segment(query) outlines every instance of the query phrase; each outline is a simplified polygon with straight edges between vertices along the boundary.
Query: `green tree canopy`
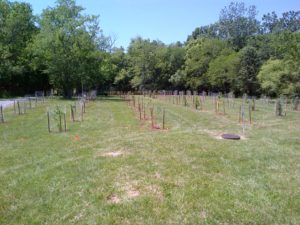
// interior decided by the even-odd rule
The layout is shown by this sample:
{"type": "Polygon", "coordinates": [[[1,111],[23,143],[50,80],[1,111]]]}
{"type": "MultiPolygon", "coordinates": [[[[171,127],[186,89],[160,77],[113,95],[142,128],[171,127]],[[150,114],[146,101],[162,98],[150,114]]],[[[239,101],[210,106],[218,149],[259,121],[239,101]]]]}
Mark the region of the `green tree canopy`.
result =
{"type": "Polygon", "coordinates": [[[237,49],[241,49],[246,45],[247,37],[259,33],[259,23],[256,18],[257,12],[256,7],[253,5],[246,7],[245,3],[241,2],[231,2],[228,6],[222,9],[220,15],[219,19],[220,29],[220,36],[230,41],[231,44],[237,49]]]}
{"type": "Polygon", "coordinates": [[[201,87],[206,89],[208,86],[207,76],[205,75],[209,67],[211,60],[215,59],[226,45],[223,41],[216,39],[200,38],[195,40],[191,40],[186,47],[186,55],[185,60],[184,69],[186,76],[186,86],[193,89],[197,89],[201,87]]]}
{"type": "MultiPolygon", "coordinates": [[[[132,40],[130,45],[128,49],[129,67],[127,74],[131,74],[132,79],[131,83],[135,88],[142,89],[158,90],[159,89],[170,88],[170,81],[171,75],[176,73],[177,70],[181,67],[184,62],[184,50],[181,46],[177,44],[168,46],[159,41],[144,40],[140,37],[132,40]]],[[[122,73],[124,77],[124,70],[122,73]]]]}
{"type": "Polygon", "coordinates": [[[226,49],[223,49],[219,56],[210,62],[209,67],[207,74],[209,82],[213,89],[216,91],[228,92],[233,91],[237,88],[235,87],[236,83],[236,80],[238,76],[239,62],[239,60],[238,53],[229,48],[224,48],[226,49]]]}
{"type": "Polygon", "coordinates": [[[5,93],[5,91],[9,93],[22,93],[26,87],[25,87],[24,83],[28,84],[30,72],[30,68],[28,66],[28,62],[26,54],[26,49],[28,45],[37,31],[35,24],[35,17],[33,16],[31,6],[26,3],[10,2],[1,0],[0,3],[0,95],[5,93]]]}
{"type": "Polygon", "coordinates": [[[236,79],[237,85],[241,93],[246,93],[250,95],[254,95],[258,93],[259,93],[259,84],[257,80],[257,74],[258,74],[261,63],[260,59],[255,48],[248,46],[244,48],[239,52],[240,62],[240,66],[238,78],[236,79]]]}
{"type": "Polygon", "coordinates": [[[83,86],[97,86],[97,76],[101,75],[101,62],[104,56],[100,51],[101,46],[100,31],[98,24],[97,16],[89,16],[83,15],[83,8],[76,5],[74,0],[58,0],[56,7],[44,10],[39,21],[40,27],[40,33],[36,36],[34,45],[33,47],[38,63],[45,64],[45,73],[49,74],[50,78],[50,82],[53,87],[62,91],[63,96],[71,96],[74,88],[83,86]]]}

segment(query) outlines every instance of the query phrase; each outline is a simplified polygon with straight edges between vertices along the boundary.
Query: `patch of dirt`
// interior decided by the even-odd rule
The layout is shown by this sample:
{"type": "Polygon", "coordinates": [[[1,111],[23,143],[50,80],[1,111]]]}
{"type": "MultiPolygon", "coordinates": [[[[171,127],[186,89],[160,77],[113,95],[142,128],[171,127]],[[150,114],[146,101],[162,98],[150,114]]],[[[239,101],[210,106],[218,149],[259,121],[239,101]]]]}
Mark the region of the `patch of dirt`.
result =
{"type": "Polygon", "coordinates": [[[120,188],[122,189],[124,193],[123,198],[126,199],[131,199],[136,198],[140,196],[140,191],[136,188],[137,184],[137,182],[132,182],[134,183],[127,183],[120,188]]]}
{"type": "Polygon", "coordinates": [[[211,130],[203,129],[200,131],[202,131],[214,138],[220,140],[224,139],[221,137],[222,133],[220,132],[213,131],[211,130]]]}
{"type": "Polygon", "coordinates": [[[246,136],[240,135],[241,140],[247,140],[249,138],[244,137],[246,136]]]}
{"type": "Polygon", "coordinates": [[[96,157],[111,157],[116,158],[114,157],[119,157],[125,154],[125,151],[123,150],[115,150],[117,151],[105,152],[103,153],[102,151],[97,153],[96,152],[96,157]]]}
{"type": "Polygon", "coordinates": [[[108,152],[103,154],[103,156],[113,157],[117,157],[122,155],[125,153],[122,151],[116,151],[114,152],[108,152]]]}
{"type": "Polygon", "coordinates": [[[117,185],[119,188],[118,195],[113,193],[107,197],[107,201],[112,204],[119,204],[123,202],[133,200],[142,196],[151,196],[158,199],[162,201],[164,198],[163,192],[162,192],[160,187],[156,185],[150,185],[146,186],[144,185],[140,185],[139,182],[135,181],[131,183],[128,182],[122,185],[123,184],[118,183],[117,185]]]}
{"type": "Polygon", "coordinates": [[[77,222],[84,216],[82,215],[84,214],[80,213],[79,214],[75,216],[72,220],[72,222],[77,222]]]}
{"type": "Polygon", "coordinates": [[[205,212],[204,210],[200,212],[200,218],[202,219],[206,219],[207,217],[207,215],[206,210],[205,212]]]}
{"type": "Polygon", "coordinates": [[[119,196],[115,194],[112,194],[107,197],[108,202],[112,204],[119,204],[126,201],[133,199],[134,199],[140,196],[140,191],[130,185],[131,186],[124,185],[126,186],[122,187],[122,194],[119,195],[119,196]]]}
{"type": "Polygon", "coordinates": [[[155,178],[157,179],[161,179],[161,174],[157,172],[155,174],[155,178]]]}
{"type": "Polygon", "coordinates": [[[108,202],[113,204],[117,204],[121,202],[121,199],[117,196],[115,194],[111,194],[111,195],[107,197],[108,202]]]}
{"type": "Polygon", "coordinates": [[[154,130],[160,130],[162,128],[158,125],[154,125],[150,127],[154,130]]]}
{"type": "Polygon", "coordinates": [[[213,137],[219,140],[224,140],[221,135],[216,135],[218,136],[215,136],[213,137]]]}
{"type": "Polygon", "coordinates": [[[73,136],[75,137],[71,137],[74,142],[76,142],[80,141],[80,136],[78,135],[73,136]]]}
{"type": "Polygon", "coordinates": [[[152,195],[160,200],[163,200],[164,197],[163,192],[162,192],[160,187],[156,185],[151,185],[146,187],[146,192],[150,193],[152,195]]]}
{"type": "Polygon", "coordinates": [[[131,199],[134,198],[139,197],[140,196],[140,192],[138,190],[132,189],[133,190],[128,190],[126,193],[127,198],[131,199]]]}

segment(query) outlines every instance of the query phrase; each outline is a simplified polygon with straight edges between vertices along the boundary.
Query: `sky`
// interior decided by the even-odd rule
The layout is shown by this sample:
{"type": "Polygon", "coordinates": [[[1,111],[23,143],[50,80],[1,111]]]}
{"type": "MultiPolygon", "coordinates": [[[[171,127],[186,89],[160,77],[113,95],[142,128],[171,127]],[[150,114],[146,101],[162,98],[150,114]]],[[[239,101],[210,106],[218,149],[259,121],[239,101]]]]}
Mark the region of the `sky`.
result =
{"type": "MultiPolygon", "coordinates": [[[[77,4],[85,8],[84,13],[90,15],[100,15],[100,26],[105,35],[110,35],[116,39],[116,47],[122,46],[127,48],[131,39],[139,36],[153,40],[160,40],[167,44],[174,43],[178,41],[184,42],[189,34],[197,27],[213,23],[218,20],[221,9],[229,5],[232,0],[76,0],[77,4]]],[[[262,15],[274,11],[279,15],[290,10],[300,10],[300,0],[244,0],[246,6],[255,5],[258,11],[257,19],[261,19],[262,15]]],[[[31,4],[35,15],[41,14],[42,10],[46,8],[55,6],[55,0],[21,0],[18,2],[27,2],[31,4]]]]}

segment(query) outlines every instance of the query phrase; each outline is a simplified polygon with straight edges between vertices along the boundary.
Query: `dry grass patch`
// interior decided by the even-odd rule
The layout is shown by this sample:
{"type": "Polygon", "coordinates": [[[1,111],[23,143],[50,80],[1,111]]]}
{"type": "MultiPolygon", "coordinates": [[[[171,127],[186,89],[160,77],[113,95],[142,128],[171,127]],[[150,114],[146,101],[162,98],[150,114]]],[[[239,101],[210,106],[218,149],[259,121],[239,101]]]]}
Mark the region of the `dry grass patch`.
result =
{"type": "Polygon", "coordinates": [[[203,209],[200,213],[200,218],[204,220],[207,218],[207,212],[204,210],[203,209]]]}
{"type": "Polygon", "coordinates": [[[121,201],[120,197],[116,196],[118,195],[112,194],[108,196],[107,199],[109,203],[114,204],[119,204],[121,201]]]}
{"type": "Polygon", "coordinates": [[[111,157],[113,158],[122,156],[126,154],[127,154],[125,150],[123,149],[119,150],[118,150],[107,152],[105,152],[101,151],[96,153],[95,157],[111,157]]]}
{"type": "Polygon", "coordinates": [[[118,157],[124,154],[124,152],[122,151],[115,151],[111,152],[103,153],[102,156],[103,156],[106,157],[104,156],[109,157],[118,157]]]}
{"type": "Polygon", "coordinates": [[[119,204],[128,201],[136,199],[143,196],[150,196],[154,198],[156,198],[160,200],[163,200],[164,196],[162,191],[160,187],[156,185],[142,185],[141,182],[133,181],[135,182],[128,182],[124,184],[119,184],[119,182],[116,186],[118,187],[117,193],[120,193],[118,194],[114,193],[108,196],[107,199],[109,203],[114,204],[119,204]]]}
{"type": "Polygon", "coordinates": [[[134,199],[140,196],[141,193],[140,192],[135,186],[135,185],[128,183],[127,183],[123,185],[119,184],[117,184],[119,191],[120,189],[120,194],[118,194],[118,195],[114,193],[108,196],[107,199],[109,203],[114,204],[119,204],[126,201],[134,199]]]}
{"type": "Polygon", "coordinates": [[[149,185],[151,186],[146,186],[145,190],[145,194],[149,194],[158,199],[162,201],[164,198],[163,192],[162,191],[160,187],[156,185],[149,185]]]}
{"type": "Polygon", "coordinates": [[[221,137],[222,133],[223,132],[219,132],[206,129],[201,129],[200,131],[205,133],[214,138],[219,140],[224,139],[221,137]]]}

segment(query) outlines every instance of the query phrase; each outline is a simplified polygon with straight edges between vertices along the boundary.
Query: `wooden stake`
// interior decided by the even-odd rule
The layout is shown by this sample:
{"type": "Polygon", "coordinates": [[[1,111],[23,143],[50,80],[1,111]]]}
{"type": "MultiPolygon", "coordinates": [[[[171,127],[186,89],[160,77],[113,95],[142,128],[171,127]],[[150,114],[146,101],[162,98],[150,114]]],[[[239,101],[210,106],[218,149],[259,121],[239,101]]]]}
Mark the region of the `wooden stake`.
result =
{"type": "Polygon", "coordinates": [[[154,123],[153,112],[153,108],[154,107],[150,108],[151,122],[151,127],[154,128],[154,123]]]}
{"type": "Polygon", "coordinates": [[[142,120],[141,110],[141,106],[139,102],[138,104],[139,116],[140,121],[141,120],[142,120]]]}
{"type": "Polygon", "coordinates": [[[47,114],[48,122],[48,132],[51,133],[50,122],[50,115],[48,110],[47,114]]]}
{"type": "Polygon", "coordinates": [[[252,117],[251,113],[252,109],[251,105],[249,105],[249,121],[251,125],[252,123],[252,117]]]}
{"type": "Polygon", "coordinates": [[[217,100],[214,98],[215,112],[215,113],[219,112],[217,110],[217,100]]]}
{"type": "Polygon", "coordinates": [[[240,106],[239,115],[239,123],[241,123],[241,114],[242,106],[240,106]]]}
{"type": "Polygon", "coordinates": [[[4,123],[4,116],[3,111],[3,107],[1,104],[0,109],[1,122],[4,123]]]}
{"type": "Polygon", "coordinates": [[[253,97],[252,102],[252,111],[255,111],[255,107],[256,109],[255,104],[255,99],[253,97]]]}
{"type": "Polygon", "coordinates": [[[59,112],[59,132],[62,132],[62,123],[61,112],[59,112]]]}
{"type": "Polygon", "coordinates": [[[66,133],[67,128],[66,123],[66,114],[64,112],[63,116],[64,122],[64,130],[66,133]]]}
{"type": "Polygon", "coordinates": [[[133,96],[133,103],[134,109],[136,107],[135,100],[135,96],[133,96]]]}
{"type": "Polygon", "coordinates": [[[16,101],[14,99],[14,112],[16,115],[16,101]]]}
{"type": "Polygon", "coordinates": [[[81,123],[83,120],[83,105],[81,105],[81,123]]]}
{"type": "Polygon", "coordinates": [[[71,117],[73,123],[75,120],[74,116],[74,112],[73,105],[69,106],[71,107],[71,117]]]}
{"type": "Polygon", "coordinates": [[[201,112],[203,109],[203,102],[201,101],[203,101],[201,97],[199,95],[199,100],[200,108],[201,112]]]}
{"type": "Polygon", "coordinates": [[[163,131],[165,128],[165,109],[163,109],[163,131]]]}
{"type": "Polygon", "coordinates": [[[18,114],[21,115],[20,108],[20,104],[18,100],[17,102],[18,110],[18,114]]]}

